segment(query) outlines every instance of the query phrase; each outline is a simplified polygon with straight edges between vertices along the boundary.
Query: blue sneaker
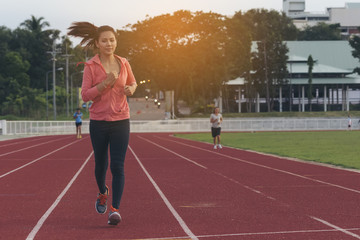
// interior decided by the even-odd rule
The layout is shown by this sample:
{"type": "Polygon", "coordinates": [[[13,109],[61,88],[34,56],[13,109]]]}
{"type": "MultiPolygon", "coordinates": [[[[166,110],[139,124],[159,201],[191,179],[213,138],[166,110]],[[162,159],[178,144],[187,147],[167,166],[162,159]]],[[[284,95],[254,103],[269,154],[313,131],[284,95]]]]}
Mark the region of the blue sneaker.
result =
{"type": "Polygon", "coordinates": [[[95,208],[98,213],[103,214],[106,212],[107,208],[107,198],[109,194],[109,189],[106,185],[106,190],[104,194],[99,193],[97,197],[96,203],[95,204],[95,208]]]}
{"type": "Polygon", "coordinates": [[[114,208],[111,206],[109,213],[108,222],[109,225],[116,225],[121,221],[121,217],[119,213],[119,210],[114,208]]]}

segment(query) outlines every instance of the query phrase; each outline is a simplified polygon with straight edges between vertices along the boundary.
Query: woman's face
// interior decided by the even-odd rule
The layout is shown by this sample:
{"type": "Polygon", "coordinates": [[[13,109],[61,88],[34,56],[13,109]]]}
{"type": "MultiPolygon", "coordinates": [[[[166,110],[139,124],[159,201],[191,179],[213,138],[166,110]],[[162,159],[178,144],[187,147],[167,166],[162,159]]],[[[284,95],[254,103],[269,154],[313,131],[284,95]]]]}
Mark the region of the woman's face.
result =
{"type": "Polygon", "coordinates": [[[221,111],[220,110],[219,108],[215,108],[214,113],[217,114],[221,111]]]}
{"type": "Polygon", "coordinates": [[[117,44],[117,42],[114,33],[111,31],[105,31],[100,34],[98,41],[95,42],[98,49],[99,49],[100,53],[101,54],[108,55],[112,55],[115,51],[117,44]]]}

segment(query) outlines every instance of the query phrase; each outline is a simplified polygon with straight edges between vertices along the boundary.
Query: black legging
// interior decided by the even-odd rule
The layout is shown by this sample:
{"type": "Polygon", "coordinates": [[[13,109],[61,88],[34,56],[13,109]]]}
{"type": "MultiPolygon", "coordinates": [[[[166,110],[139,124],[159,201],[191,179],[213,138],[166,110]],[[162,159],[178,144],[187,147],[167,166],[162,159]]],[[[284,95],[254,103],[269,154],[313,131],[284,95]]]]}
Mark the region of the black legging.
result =
{"type": "Polygon", "coordinates": [[[129,136],[130,128],[129,119],[118,121],[102,121],[90,120],[90,133],[95,159],[95,176],[100,193],[106,193],[105,185],[106,173],[108,166],[108,150],[110,145],[110,167],[113,178],[112,179],[112,206],[117,209],[119,208],[121,198],[123,193],[125,177],[124,172],[124,162],[129,140],[129,136]]]}

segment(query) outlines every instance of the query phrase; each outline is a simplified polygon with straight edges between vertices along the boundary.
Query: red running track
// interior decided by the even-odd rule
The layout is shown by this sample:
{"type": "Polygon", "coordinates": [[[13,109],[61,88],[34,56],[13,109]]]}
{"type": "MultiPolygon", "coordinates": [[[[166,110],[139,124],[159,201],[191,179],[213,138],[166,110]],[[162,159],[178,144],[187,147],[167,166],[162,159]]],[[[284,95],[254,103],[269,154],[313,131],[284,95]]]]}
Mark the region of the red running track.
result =
{"type": "MultiPolygon", "coordinates": [[[[0,142],[0,239],[107,239],[164,239],[222,239],[226,240],[243,239],[268,239],[272,240],[285,239],[360,239],[360,172],[329,167],[224,147],[220,150],[213,150],[211,145],[172,137],[168,134],[138,134],[132,133],[126,161],[126,183],[120,210],[123,220],[118,226],[107,226],[107,215],[96,214],[94,207],[97,191],[94,176],[94,163],[90,140],[87,134],[80,140],[72,136],[55,136],[37,137],[4,141],[0,142]]],[[[111,181],[110,170],[107,179],[109,186],[111,181]]]]}

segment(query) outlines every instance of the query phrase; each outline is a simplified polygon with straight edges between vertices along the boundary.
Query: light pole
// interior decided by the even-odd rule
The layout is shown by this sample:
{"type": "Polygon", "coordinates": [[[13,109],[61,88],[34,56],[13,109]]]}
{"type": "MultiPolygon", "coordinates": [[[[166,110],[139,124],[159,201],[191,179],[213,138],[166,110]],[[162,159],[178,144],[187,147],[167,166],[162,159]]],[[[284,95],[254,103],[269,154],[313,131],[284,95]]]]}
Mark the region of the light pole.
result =
{"type": "Polygon", "coordinates": [[[56,63],[56,54],[60,52],[58,51],[60,50],[56,49],[56,42],[54,38],[52,51],[48,51],[47,53],[50,53],[52,57],[53,65],[53,102],[54,116],[54,120],[56,120],[56,71],[55,67],[56,63]]]}
{"type": "Polygon", "coordinates": [[[69,91],[69,57],[74,56],[72,55],[67,53],[67,43],[66,46],[66,53],[67,54],[63,55],[66,59],[66,75],[65,73],[66,81],[66,114],[68,118],[69,115],[69,99],[68,95],[69,91]]]}
{"type": "Polygon", "coordinates": [[[54,116],[54,120],[56,120],[56,73],[55,66],[56,60],[54,57],[53,62],[53,102],[54,116]]]}
{"type": "MultiPolygon", "coordinates": [[[[46,72],[46,120],[48,120],[48,74],[54,71],[51,71],[53,70],[46,72]]],[[[59,71],[61,71],[64,69],[61,67],[55,70],[59,71]]]]}

